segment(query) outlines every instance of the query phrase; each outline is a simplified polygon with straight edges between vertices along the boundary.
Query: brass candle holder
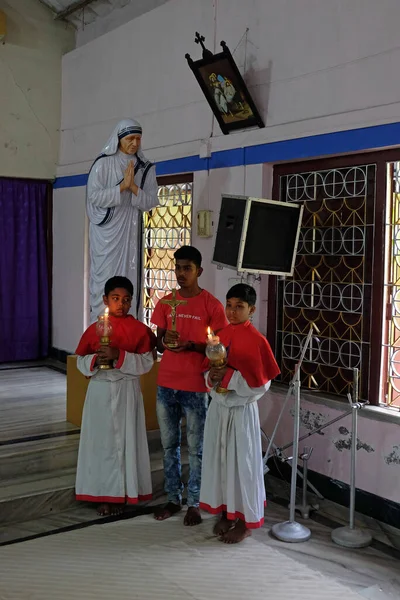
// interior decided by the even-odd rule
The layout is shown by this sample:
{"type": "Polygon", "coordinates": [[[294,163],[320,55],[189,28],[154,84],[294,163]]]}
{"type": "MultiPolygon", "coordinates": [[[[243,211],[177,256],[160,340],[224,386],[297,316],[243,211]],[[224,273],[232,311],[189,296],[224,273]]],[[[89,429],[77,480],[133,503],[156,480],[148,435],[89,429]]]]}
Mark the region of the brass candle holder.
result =
{"type": "MultiPolygon", "coordinates": [[[[225,366],[227,362],[227,351],[224,345],[220,342],[218,337],[213,335],[209,327],[208,334],[208,341],[206,347],[205,353],[210,362],[213,367],[221,368],[225,366]]],[[[225,394],[229,392],[229,390],[218,385],[216,386],[216,392],[221,394],[225,394]]]]}
{"type": "MultiPolygon", "coordinates": [[[[104,314],[98,316],[98,320],[96,324],[96,333],[100,339],[100,346],[109,346],[111,341],[110,337],[112,333],[112,326],[109,320],[109,310],[107,306],[104,314]]],[[[113,369],[113,361],[108,359],[104,359],[98,358],[98,368],[102,370],[108,370],[113,369]]]]}

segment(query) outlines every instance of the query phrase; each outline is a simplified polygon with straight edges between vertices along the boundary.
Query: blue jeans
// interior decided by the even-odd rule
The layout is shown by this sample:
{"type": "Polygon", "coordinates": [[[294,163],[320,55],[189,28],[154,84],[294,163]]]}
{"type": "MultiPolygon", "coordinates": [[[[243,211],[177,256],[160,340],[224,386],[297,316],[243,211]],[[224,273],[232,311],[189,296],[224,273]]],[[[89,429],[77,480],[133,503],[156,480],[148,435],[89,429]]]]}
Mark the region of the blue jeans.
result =
{"type": "Polygon", "coordinates": [[[181,479],[181,421],[183,415],[186,419],[189,460],[189,477],[187,493],[187,502],[189,507],[197,507],[199,503],[204,428],[208,402],[207,393],[180,391],[158,386],[157,393],[157,414],[164,454],[164,465],[165,491],[168,496],[168,501],[177,504],[181,504],[183,487],[181,479]]]}

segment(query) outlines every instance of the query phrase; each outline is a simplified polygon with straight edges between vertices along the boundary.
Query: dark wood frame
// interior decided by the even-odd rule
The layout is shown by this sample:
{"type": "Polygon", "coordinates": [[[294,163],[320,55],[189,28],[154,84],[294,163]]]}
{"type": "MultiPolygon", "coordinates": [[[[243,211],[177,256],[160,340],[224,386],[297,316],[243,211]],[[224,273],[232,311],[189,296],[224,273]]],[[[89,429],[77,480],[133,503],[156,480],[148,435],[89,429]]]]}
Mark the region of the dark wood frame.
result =
{"type": "Polygon", "coordinates": [[[186,183],[193,183],[194,177],[192,172],[188,173],[176,174],[173,175],[157,176],[157,182],[158,186],[165,185],[170,185],[186,183]]]}
{"type": "MultiPolygon", "coordinates": [[[[192,172],[186,173],[162,176],[157,176],[157,182],[158,186],[167,185],[181,184],[188,183],[193,183],[194,179],[194,176],[192,172]]],[[[193,201],[192,203],[192,212],[193,210],[193,201]]],[[[150,213],[153,211],[151,210],[148,212],[150,213]]],[[[144,282],[143,284],[143,290],[144,288],[144,282]]]]}
{"type": "Polygon", "coordinates": [[[53,182],[48,182],[47,185],[46,212],[46,229],[47,263],[49,306],[49,343],[48,354],[49,356],[52,346],[52,333],[53,311],[53,300],[52,296],[53,278],[53,182]]]}
{"type": "MultiPolygon", "coordinates": [[[[280,192],[280,176],[303,172],[376,164],[376,192],[372,279],[372,301],[371,312],[374,316],[370,323],[371,347],[369,370],[369,400],[371,404],[379,405],[381,396],[380,381],[382,350],[382,335],[385,252],[385,217],[387,182],[387,163],[400,161],[400,149],[389,150],[326,158],[274,165],[273,179],[272,198],[278,200],[280,192]]],[[[277,290],[276,277],[270,277],[268,287],[267,337],[273,350],[275,350],[276,334],[276,294],[277,290]]]]}
{"type": "Polygon", "coordinates": [[[203,47],[203,58],[194,62],[188,54],[184,55],[188,62],[189,66],[193,72],[222,131],[225,135],[233,131],[257,127],[261,128],[265,127],[264,123],[246,85],[230,51],[223,40],[221,44],[223,51],[214,55],[203,47]],[[227,66],[232,72],[236,90],[242,95],[253,112],[253,116],[245,120],[241,120],[230,123],[225,123],[212,95],[201,74],[200,69],[207,66],[210,66],[222,60],[227,62],[227,66]]]}

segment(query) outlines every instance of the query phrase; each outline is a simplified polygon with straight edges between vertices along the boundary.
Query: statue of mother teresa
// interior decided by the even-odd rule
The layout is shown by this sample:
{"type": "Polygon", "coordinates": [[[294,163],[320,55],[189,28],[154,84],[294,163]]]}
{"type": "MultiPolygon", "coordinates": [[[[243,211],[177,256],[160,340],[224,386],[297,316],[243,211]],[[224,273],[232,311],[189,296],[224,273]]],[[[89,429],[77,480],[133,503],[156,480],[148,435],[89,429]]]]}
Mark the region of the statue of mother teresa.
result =
{"type": "Polygon", "coordinates": [[[141,317],[143,232],[142,227],[143,222],[142,211],[148,211],[158,205],[158,189],[156,177],[155,166],[147,160],[140,149],[142,129],[139,123],[134,120],[126,119],[119,122],[101,153],[94,162],[90,171],[87,186],[87,214],[89,219],[90,273],[89,287],[90,293],[90,323],[95,322],[98,316],[103,310],[102,298],[106,281],[111,277],[117,275],[128,277],[132,281],[134,288],[134,296],[131,311],[137,317],[141,317]]]}

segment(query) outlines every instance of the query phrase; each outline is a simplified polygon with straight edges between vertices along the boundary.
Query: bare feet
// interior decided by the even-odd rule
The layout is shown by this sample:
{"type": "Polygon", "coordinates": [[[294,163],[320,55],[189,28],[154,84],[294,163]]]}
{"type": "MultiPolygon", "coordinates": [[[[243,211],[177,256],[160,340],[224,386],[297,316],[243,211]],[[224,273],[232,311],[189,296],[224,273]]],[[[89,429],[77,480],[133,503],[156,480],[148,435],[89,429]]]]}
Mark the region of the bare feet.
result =
{"type": "Polygon", "coordinates": [[[213,529],[213,533],[217,536],[221,536],[228,532],[230,529],[234,527],[235,523],[235,522],[227,519],[227,517],[226,512],[223,512],[222,515],[215,525],[213,529]]]}
{"type": "Polygon", "coordinates": [[[202,519],[200,511],[198,507],[189,507],[184,518],[184,525],[187,526],[195,526],[201,523],[202,519]]]}
{"type": "Polygon", "coordinates": [[[101,516],[120,515],[123,513],[124,509],[124,505],[122,504],[113,504],[104,503],[99,505],[97,509],[97,513],[101,516]]]}
{"type": "Polygon", "coordinates": [[[108,516],[111,514],[110,509],[110,505],[106,503],[102,503],[104,504],[100,504],[97,509],[97,514],[101,516],[108,516]]]}
{"type": "Polygon", "coordinates": [[[115,516],[121,515],[124,511],[124,504],[111,504],[110,507],[110,511],[111,515],[117,515],[115,516]]]}
{"type": "Polygon", "coordinates": [[[238,543],[242,541],[251,535],[251,530],[247,529],[245,524],[243,520],[238,519],[234,527],[224,534],[225,535],[220,536],[220,540],[228,544],[233,544],[238,543]]]}
{"type": "Polygon", "coordinates": [[[154,514],[154,518],[159,521],[162,521],[171,517],[175,514],[181,511],[182,506],[171,502],[168,502],[164,507],[160,507],[155,509],[154,514]]]}

